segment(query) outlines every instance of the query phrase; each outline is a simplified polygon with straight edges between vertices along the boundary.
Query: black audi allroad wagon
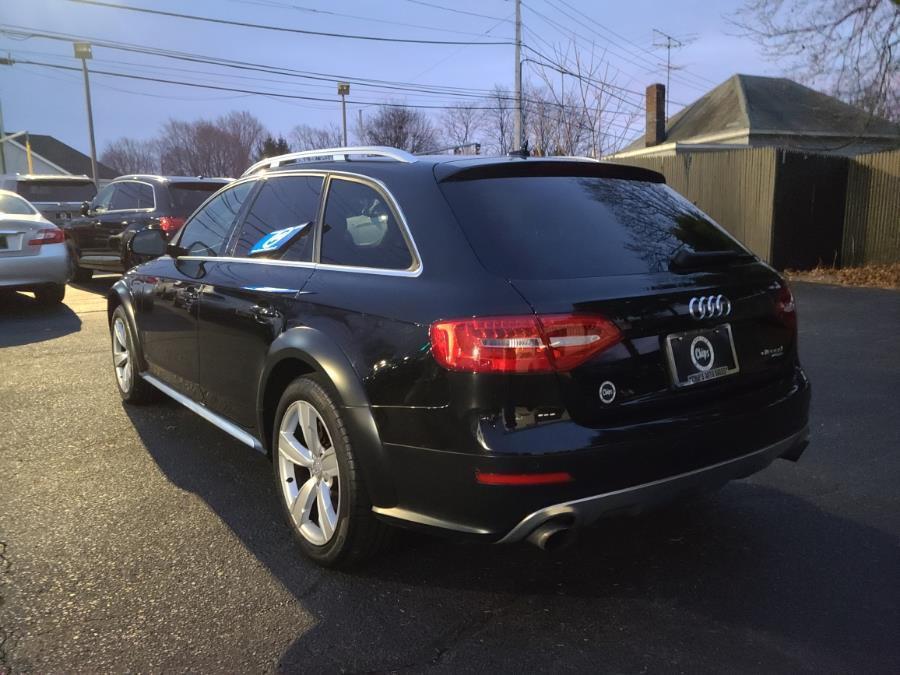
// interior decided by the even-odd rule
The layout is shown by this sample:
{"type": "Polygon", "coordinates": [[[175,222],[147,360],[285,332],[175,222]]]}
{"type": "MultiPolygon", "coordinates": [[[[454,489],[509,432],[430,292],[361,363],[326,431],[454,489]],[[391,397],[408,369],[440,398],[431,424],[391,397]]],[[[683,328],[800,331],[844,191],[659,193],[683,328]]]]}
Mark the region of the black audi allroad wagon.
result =
{"type": "Polygon", "coordinates": [[[133,254],[153,258],[127,272],[111,289],[108,304],[116,382],[126,403],[145,402],[160,390],[244,443],[270,455],[285,516],[305,553],[322,565],[344,566],[361,561],[381,548],[392,524],[496,542],[530,541],[549,550],[605,514],[637,512],[686,492],[709,489],[760,470],[777,458],[797,460],[807,445],[810,386],[798,360],[795,303],[784,280],[650,170],[591,161],[555,158],[420,157],[391,148],[367,147],[297,153],[262,161],[206,201],[169,243],[157,230],[143,230],[130,242],[133,254]]]}

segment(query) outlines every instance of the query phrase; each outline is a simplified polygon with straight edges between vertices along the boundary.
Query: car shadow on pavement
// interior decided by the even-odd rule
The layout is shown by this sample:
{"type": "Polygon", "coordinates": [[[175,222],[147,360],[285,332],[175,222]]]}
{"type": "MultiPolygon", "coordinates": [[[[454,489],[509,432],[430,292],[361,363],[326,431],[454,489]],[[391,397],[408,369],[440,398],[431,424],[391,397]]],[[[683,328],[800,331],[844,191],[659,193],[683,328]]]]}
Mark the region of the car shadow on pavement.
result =
{"type": "Polygon", "coordinates": [[[121,278],[121,275],[113,274],[96,276],[87,281],[81,282],[70,281],[68,286],[87,292],[94,293],[100,295],[106,295],[113,284],[121,278]]]}
{"type": "Polygon", "coordinates": [[[18,292],[0,292],[0,348],[4,347],[17,346],[54,339],[77,332],[81,329],[81,320],[77,314],[65,304],[45,305],[39,304],[32,295],[18,292]]]}
{"type": "Polygon", "coordinates": [[[278,669],[381,670],[478,664],[480,669],[549,669],[561,664],[574,669],[635,670],[637,664],[719,670],[721,662],[736,670],[813,670],[809,655],[818,655],[820,667],[895,670],[900,661],[897,641],[900,554],[895,537],[823,511],[811,501],[764,485],[765,477],[730,484],[716,494],[642,516],[610,519],[587,531],[573,547],[551,556],[528,545],[465,544],[403,532],[390,550],[361,570],[350,573],[323,570],[303,559],[281,517],[270,463],[167,399],[156,406],[124,408],[148,451],[170,482],[201,497],[273,576],[316,618],[316,626],[297,637],[283,655],[278,669]]]}

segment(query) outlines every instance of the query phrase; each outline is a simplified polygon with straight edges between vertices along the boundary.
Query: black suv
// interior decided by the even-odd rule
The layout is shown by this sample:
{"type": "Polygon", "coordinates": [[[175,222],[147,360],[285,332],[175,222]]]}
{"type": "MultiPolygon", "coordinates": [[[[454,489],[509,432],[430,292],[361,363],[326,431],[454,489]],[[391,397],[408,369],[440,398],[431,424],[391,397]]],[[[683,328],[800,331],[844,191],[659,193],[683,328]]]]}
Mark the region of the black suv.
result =
{"type": "Polygon", "coordinates": [[[230,181],[226,178],[216,178],[140,175],[130,175],[116,178],[98,192],[91,202],[82,204],[82,218],[62,222],[75,269],[74,278],[77,282],[90,279],[94,271],[121,273],[140,261],[131,258],[127,244],[134,232],[147,228],[156,228],[168,238],[178,231],[187,217],[208,197],[230,181]]]}
{"type": "Polygon", "coordinates": [[[143,402],[159,389],[239,440],[271,456],[284,512],[305,553],[323,565],[346,565],[378,549],[390,523],[498,542],[531,541],[544,548],[556,547],[605,513],[639,510],[683,492],[713,487],[760,470],[779,457],[796,460],[806,446],[810,387],[798,361],[794,301],[785,281],[651,171],[601,162],[558,159],[416,157],[390,148],[348,148],[290,155],[262,162],[206,202],[169,244],[154,230],[137,233],[131,245],[138,254],[161,256],[131,270],[111,289],[108,305],[116,379],[125,402],[143,402]]]}

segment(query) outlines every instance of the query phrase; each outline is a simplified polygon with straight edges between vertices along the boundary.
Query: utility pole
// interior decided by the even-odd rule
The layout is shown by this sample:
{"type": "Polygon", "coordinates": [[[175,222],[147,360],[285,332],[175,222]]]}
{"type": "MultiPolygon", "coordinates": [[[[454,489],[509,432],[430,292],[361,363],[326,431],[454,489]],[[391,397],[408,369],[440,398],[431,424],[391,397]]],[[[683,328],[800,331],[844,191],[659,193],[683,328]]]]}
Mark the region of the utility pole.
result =
{"type": "Polygon", "coordinates": [[[338,82],[338,93],[341,97],[342,107],[342,132],[343,146],[348,147],[347,125],[346,108],[346,97],[350,92],[350,87],[349,83],[343,82],[338,82]]]}
{"type": "Polygon", "coordinates": [[[6,168],[5,147],[3,135],[2,101],[0,104],[0,174],[6,174],[6,168]]]}
{"type": "Polygon", "coordinates": [[[96,188],[99,189],[94,129],[88,70],[86,63],[87,59],[92,59],[92,51],[90,43],[82,42],[76,42],[73,44],[75,57],[81,59],[84,81],[89,133],[91,154],[92,178],[96,188]]]}
{"type": "Polygon", "coordinates": [[[522,91],[521,66],[521,0],[515,0],[515,69],[514,73],[515,81],[515,99],[516,107],[514,119],[514,135],[513,150],[522,149],[523,128],[522,91]]]}

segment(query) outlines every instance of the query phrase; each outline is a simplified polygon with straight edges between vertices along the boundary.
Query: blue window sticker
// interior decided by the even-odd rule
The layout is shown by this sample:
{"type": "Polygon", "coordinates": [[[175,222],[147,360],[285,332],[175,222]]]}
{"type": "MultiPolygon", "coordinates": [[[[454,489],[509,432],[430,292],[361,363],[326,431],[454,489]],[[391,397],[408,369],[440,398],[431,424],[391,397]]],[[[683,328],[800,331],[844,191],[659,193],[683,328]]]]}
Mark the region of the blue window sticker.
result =
{"type": "Polygon", "coordinates": [[[310,223],[302,223],[302,224],[274,231],[261,238],[253,245],[249,251],[249,256],[261,255],[278,252],[290,245],[302,231],[306,229],[310,223]]]}

